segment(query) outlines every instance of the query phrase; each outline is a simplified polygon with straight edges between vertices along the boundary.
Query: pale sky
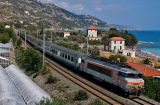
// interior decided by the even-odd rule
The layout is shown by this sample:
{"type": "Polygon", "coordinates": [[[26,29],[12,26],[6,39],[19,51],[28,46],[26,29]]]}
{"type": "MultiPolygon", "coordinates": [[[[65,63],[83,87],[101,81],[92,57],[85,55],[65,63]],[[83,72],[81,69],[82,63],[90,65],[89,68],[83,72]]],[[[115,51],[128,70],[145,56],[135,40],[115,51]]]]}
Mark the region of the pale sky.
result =
{"type": "Polygon", "coordinates": [[[138,27],[143,28],[149,30],[160,30],[160,12],[159,14],[160,6],[160,0],[39,0],[43,2],[48,2],[56,4],[58,6],[75,13],[78,14],[87,14],[98,17],[98,18],[107,22],[108,23],[116,24],[121,25],[125,25],[138,27]]]}

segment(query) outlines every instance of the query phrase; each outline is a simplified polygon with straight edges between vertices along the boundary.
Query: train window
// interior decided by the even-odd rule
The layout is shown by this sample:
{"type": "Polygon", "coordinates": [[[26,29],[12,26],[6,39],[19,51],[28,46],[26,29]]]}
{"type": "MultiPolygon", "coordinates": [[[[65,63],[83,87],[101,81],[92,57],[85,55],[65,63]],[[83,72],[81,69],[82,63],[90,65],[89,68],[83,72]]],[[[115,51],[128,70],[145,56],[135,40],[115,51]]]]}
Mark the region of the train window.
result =
{"type": "Polygon", "coordinates": [[[138,77],[141,78],[142,78],[143,74],[138,74],[138,77]]]}
{"type": "Polygon", "coordinates": [[[68,54],[68,60],[70,60],[70,56],[68,54]]]}
{"type": "Polygon", "coordinates": [[[91,69],[106,75],[111,77],[112,75],[112,71],[110,70],[105,69],[107,68],[103,68],[93,64],[89,63],[88,62],[87,68],[91,69]]]}
{"type": "Polygon", "coordinates": [[[58,54],[58,51],[55,50],[55,54],[58,54]]]}
{"type": "Polygon", "coordinates": [[[120,72],[119,71],[119,76],[124,77],[126,77],[126,73],[120,72]]]}
{"type": "Polygon", "coordinates": [[[65,59],[67,59],[67,54],[65,54],[65,59]]]}
{"type": "Polygon", "coordinates": [[[54,49],[51,50],[54,54],[55,50],[54,49]]]}
{"type": "Polygon", "coordinates": [[[63,55],[62,51],[60,54],[61,58],[63,55]]]}
{"type": "Polygon", "coordinates": [[[72,56],[71,59],[72,63],[74,60],[72,56]]]}
{"type": "Polygon", "coordinates": [[[127,78],[142,78],[142,74],[137,74],[129,73],[128,75],[127,73],[127,78]]]}
{"type": "Polygon", "coordinates": [[[127,78],[136,78],[136,75],[134,74],[127,74],[127,78]]]}
{"type": "Polygon", "coordinates": [[[64,53],[62,53],[62,57],[64,58],[64,53]]]}

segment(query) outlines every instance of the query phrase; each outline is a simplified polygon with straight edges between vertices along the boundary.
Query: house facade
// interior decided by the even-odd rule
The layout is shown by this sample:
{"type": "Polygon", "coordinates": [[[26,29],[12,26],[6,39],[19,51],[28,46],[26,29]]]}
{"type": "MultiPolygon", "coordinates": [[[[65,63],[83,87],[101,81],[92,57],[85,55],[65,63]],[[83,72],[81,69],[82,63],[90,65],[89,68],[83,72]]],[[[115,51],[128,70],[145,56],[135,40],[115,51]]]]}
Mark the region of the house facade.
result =
{"type": "Polygon", "coordinates": [[[70,36],[71,35],[70,32],[65,31],[64,34],[64,38],[66,38],[70,36]]]}
{"type": "Polygon", "coordinates": [[[87,28],[87,32],[89,40],[101,40],[101,37],[98,37],[97,33],[98,35],[96,26],[90,26],[87,28]]]}
{"type": "Polygon", "coordinates": [[[123,51],[125,48],[125,39],[121,37],[114,37],[110,39],[110,41],[109,45],[108,50],[115,53],[122,52],[123,52],[123,51]]]}

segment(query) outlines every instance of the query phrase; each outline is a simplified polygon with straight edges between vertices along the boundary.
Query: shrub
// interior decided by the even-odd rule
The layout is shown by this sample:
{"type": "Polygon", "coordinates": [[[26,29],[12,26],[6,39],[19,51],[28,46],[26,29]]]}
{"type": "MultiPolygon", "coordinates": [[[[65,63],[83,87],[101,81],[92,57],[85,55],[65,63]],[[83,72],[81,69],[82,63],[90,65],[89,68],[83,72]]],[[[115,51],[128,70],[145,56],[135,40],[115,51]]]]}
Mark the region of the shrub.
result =
{"type": "Polygon", "coordinates": [[[0,42],[3,43],[8,43],[10,39],[10,37],[8,33],[4,33],[0,35],[0,42]]]}
{"type": "Polygon", "coordinates": [[[93,47],[95,48],[91,48],[90,47],[89,52],[91,55],[91,56],[97,58],[95,57],[99,56],[100,50],[98,47],[93,47]]]}
{"type": "Polygon", "coordinates": [[[109,59],[113,61],[117,61],[119,58],[120,62],[125,63],[127,60],[128,59],[124,56],[120,55],[111,55],[110,54],[109,59]]]}
{"type": "Polygon", "coordinates": [[[81,90],[80,90],[75,94],[75,98],[73,99],[80,101],[87,100],[88,99],[88,95],[85,91],[81,90]]]}
{"type": "Polygon", "coordinates": [[[151,64],[151,60],[150,60],[147,58],[143,60],[143,63],[146,64],[151,64]]]}
{"type": "Polygon", "coordinates": [[[97,99],[90,105],[103,105],[103,103],[98,99],[97,99]]]}
{"type": "Polygon", "coordinates": [[[17,43],[17,47],[19,47],[23,44],[22,43],[21,39],[18,39],[17,43]]]}
{"type": "Polygon", "coordinates": [[[54,98],[52,101],[48,100],[44,100],[40,101],[41,102],[35,105],[67,105],[67,103],[62,99],[55,97],[54,98]]]}
{"type": "Polygon", "coordinates": [[[50,74],[47,80],[47,83],[56,83],[58,80],[58,78],[51,75],[50,74]]]}
{"type": "Polygon", "coordinates": [[[46,67],[48,66],[44,65],[41,70],[41,74],[44,75],[51,73],[50,72],[50,70],[46,67]]]}

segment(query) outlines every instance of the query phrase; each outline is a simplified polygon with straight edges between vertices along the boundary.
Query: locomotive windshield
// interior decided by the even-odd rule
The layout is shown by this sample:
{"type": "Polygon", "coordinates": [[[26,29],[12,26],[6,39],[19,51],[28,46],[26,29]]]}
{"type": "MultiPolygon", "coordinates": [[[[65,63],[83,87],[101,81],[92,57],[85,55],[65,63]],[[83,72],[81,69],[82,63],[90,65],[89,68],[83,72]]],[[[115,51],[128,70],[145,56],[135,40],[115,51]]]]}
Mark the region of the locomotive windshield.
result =
{"type": "Polygon", "coordinates": [[[126,78],[142,78],[142,74],[138,74],[128,73],[127,75],[126,73],[126,78]]]}
{"type": "Polygon", "coordinates": [[[119,76],[127,78],[142,78],[142,74],[138,74],[130,73],[119,72],[119,76]]]}

